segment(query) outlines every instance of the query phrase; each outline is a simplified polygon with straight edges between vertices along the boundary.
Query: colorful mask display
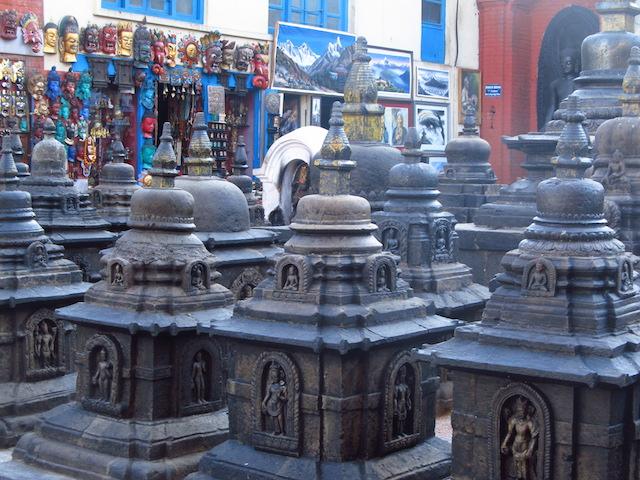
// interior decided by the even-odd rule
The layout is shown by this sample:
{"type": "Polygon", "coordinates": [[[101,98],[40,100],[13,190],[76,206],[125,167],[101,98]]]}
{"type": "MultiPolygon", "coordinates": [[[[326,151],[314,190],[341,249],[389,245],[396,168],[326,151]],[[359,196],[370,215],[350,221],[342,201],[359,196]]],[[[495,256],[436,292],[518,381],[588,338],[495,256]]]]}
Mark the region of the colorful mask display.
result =
{"type": "Polygon", "coordinates": [[[253,63],[254,77],[252,81],[253,86],[260,89],[265,89],[268,87],[269,79],[269,48],[268,44],[254,44],[254,50],[253,63]]]}
{"type": "Polygon", "coordinates": [[[43,38],[42,31],[40,30],[38,18],[34,13],[28,12],[21,18],[20,24],[24,43],[31,46],[32,51],[36,53],[41,51],[43,44],[43,38]]]}
{"type": "Polygon", "coordinates": [[[109,55],[113,55],[116,53],[117,37],[117,27],[113,24],[108,24],[103,26],[100,32],[100,47],[102,52],[109,55]]]}
{"type": "Polygon", "coordinates": [[[72,16],[64,16],[60,22],[59,27],[59,43],[60,61],[67,63],[75,63],[77,60],[76,56],[78,52],[80,43],[79,34],[79,27],[76,19],[72,16]]]}
{"type": "Polygon", "coordinates": [[[119,56],[123,56],[128,57],[132,56],[133,50],[133,28],[131,23],[127,22],[118,22],[118,32],[117,53],[119,56]]]}
{"type": "Polygon", "coordinates": [[[82,47],[86,53],[96,53],[99,49],[99,40],[100,32],[99,27],[95,24],[90,24],[82,30],[82,47]]]}
{"type": "Polygon", "coordinates": [[[39,73],[30,75],[28,82],[28,90],[31,95],[35,101],[41,100],[44,95],[45,87],[45,79],[43,75],[39,73]]]}
{"type": "Polygon", "coordinates": [[[3,90],[0,94],[0,115],[5,118],[10,116],[12,112],[13,106],[13,97],[10,92],[3,90]]]}
{"type": "Polygon", "coordinates": [[[203,54],[203,71],[206,73],[218,73],[221,71],[220,66],[222,59],[222,43],[220,40],[220,32],[216,31],[204,35],[200,40],[203,54]]]}
{"type": "Polygon", "coordinates": [[[52,54],[57,52],[58,38],[58,28],[56,24],[52,22],[48,22],[44,27],[44,43],[43,52],[46,53],[52,54]]]}
{"type": "Polygon", "coordinates": [[[56,70],[56,66],[53,66],[47,76],[47,86],[46,95],[52,103],[55,103],[60,95],[60,76],[56,70]]]}
{"type": "Polygon", "coordinates": [[[253,59],[254,55],[254,48],[249,44],[245,44],[240,46],[236,49],[235,56],[235,69],[238,71],[244,72],[248,71],[250,65],[253,59]]]}
{"type": "Polygon", "coordinates": [[[59,142],[63,143],[66,138],[66,129],[64,124],[62,121],[58,120],[56,123],[55,137],[59,142]]]}
{"type": "Polygon", "coordinates": [[[169,34],[166,38],[166,45],[165,49],[166,55],[166,60],[165,62],[167,66],[172,67],[176,67],[176,59],[178,50],[177,45],[176,34],[169,34]]]}
{"type": "Polygon", "coordinates": [[[59,117],[65,120],[69,118],[70,114],[70,104],[68,100],[63,97],[60,100],[59,117]]]}
{"type": "Polygon", "coordinates": [[[182,38],[178,46],[179,53],[179,57],[182,63],[186,66],[190,68],[198,64],[200,57],[200,49],[199,45],[197,41],[193,35],[188,35],[182,38]]]}
{"type": "Polygon", "coordinates": [[[149,139],[153,138],[153,134],[155,130],[157,120],[154,116],[149,114],[144,114],[146,115],[142,118],[141,127],[143,138],[149,138],[149,139]]]}
{"type": "Polygon", "coordinates": [[[89,71],[84,71],[80,76],[76,90],[76,97],[83,101],[89,100],[91,96],[92,77],[89,71]]]}
{"type": "Polygon", "coordinates": [[[220,66],[222,70],[232,70],[233,68],[235,41],[222,40],[222,62],[220,66]]]}
{"type": "Polygon", "coordinates": [[[63,95],[68,101],[72,101],[75,96],[77,83],[78,83],[80,74],[76,72],[68,72],[65,76],[62,85],[62,91],[63,95]]]}
{"type": "Polygon", "coordinates": [[[18,18],[16,10],[5,10],[0,13],[0,38],[7,40],[12,40],[17,38],[18,18]]]}
{"type": "Polygon", "coordinates": [[[157,30],[152,33],[152,37],[153,45],[152,44],[153,61],[155,65],[164,66],[166,59],[166,39],[164,33],[157,30]]]}
{"type": "Polygon", "coordinates": [[[21,92],[16,94],[14,104],[14,112],[16,117],[21,118],[25,117],[27,114],[27,98],[25,92],[21,92]]]}
{"type": "Polygon", "coordinates": [[[152,39],[151,33],[145,25],[141,25],[135,30],[134,37],[134,66],[137,68],[146,68],[150,62],[151,63],[153,59],[153,55],[151,47],[152,39]]]}
{"type": "Polygon", "coordinates": [[[148,111],[153,111],[155,108],[155,102],[156,82],[150,77],[145,80],[144,84],[140,93],[141,97],[141,103],[144,108],[148,111]]]}

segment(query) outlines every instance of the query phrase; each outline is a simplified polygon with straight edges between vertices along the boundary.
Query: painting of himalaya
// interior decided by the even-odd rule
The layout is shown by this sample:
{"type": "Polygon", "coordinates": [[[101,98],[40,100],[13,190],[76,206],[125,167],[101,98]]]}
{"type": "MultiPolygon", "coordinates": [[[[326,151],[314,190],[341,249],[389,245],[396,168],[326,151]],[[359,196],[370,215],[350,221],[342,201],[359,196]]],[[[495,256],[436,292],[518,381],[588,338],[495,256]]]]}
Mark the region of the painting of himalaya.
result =
{"type": "Polygon", "coordinates": [[[276,35],[276,49],[272,87],[284,90],[316,93],[329,95],[342,94],[344,89],[344,85],[351,66],[354,50],[355,36],[347,33],[286,23],[279,23],[276,35]]]}
{"type": "Polygon", "coordinates": [[[411,94],[411,88],[412,56],[411,52],[401,51],[374,47],[370,47],[367,52],[371,58],[370,66],[378,87],[379,97],[384,98],[410,98],[411,94]]]}

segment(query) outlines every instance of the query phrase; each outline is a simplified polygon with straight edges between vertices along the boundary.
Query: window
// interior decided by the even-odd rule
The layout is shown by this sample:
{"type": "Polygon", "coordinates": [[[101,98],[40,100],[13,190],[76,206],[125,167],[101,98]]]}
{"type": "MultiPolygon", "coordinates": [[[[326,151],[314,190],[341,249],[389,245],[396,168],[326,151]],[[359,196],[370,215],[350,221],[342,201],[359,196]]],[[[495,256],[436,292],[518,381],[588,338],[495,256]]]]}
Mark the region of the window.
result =
{"type": "Polygon", "coordinates": [[[444,63],[445,57],[445,22],[446,0],[422,0],[422,34],[421,57],[423,61],[438,63],[444,63]]]}
{"type": "Polygon", "coordinates": [[[204,0],[102,0],[101,4],[103,8],[123,11],[136,14],[141,14],[158,17],[164,17],[173,18],[177,20],[196,23],[203,23],[204,19],[203,8],[204,0]]]}
{"type": "Polygon", "coordinates": [[[277,21],[285,21],[313,26],[345,31],[347,28],[347,0],[269,0],[269,31],[273,32],[277,21]]]}

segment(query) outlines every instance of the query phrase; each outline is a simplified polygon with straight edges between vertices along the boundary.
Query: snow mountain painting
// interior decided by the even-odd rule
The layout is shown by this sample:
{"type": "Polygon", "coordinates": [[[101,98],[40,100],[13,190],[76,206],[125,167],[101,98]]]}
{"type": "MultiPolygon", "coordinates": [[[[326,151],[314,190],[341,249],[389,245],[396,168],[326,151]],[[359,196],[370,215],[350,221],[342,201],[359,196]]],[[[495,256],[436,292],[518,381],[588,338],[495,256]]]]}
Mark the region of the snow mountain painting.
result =
{"type": "Polygon", "coordinates": [[[277,32],[273,87],[290,90],[329,94],[343,93],[344,85],[346,78],[351,66],[355,40],[355,36],[341,32],[285,23],[279,23],[277,32]]]}
{"type": "Polygon", "coordinates": [[[371,47],[368,52],[371,59],[370,65],[377,84],[380,97],[397,98],[410,98],[411,92],[412,54],[408,52],[371,47]]]}

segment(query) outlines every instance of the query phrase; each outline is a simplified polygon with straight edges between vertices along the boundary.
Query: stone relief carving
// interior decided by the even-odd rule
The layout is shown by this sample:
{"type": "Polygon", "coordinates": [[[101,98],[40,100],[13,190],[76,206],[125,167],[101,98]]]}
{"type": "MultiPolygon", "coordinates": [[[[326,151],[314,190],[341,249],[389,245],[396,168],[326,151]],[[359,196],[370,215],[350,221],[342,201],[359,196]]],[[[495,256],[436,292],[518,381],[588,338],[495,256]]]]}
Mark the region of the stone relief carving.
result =
{"type": "Polygon", "coordinates": [[[369,291],[372,293],[385,293],[394,292],[397,287],[397,267],[393,258],[387,253],[385,254],[376,254],[370,257],[367,261],[366,271],[369,281],[369,291]]]}
{"type": "Polygon", "coordinates": [[[310,269],[306,259],[302,256],[296,255],[289,255],[279,258],[276,264],[276,285],[279,290],[289,293],[304,293],[308,291],[310,280],[310,269]]]}
{"type": "Polygon", "coordinates": [[[197,292],[201,292],[209,289],[211,280],[211,271],[209,265],[200,261],[194,261],[185,266],[183,281],[183,287],[186,291],[197,292]]]}
{"type": "Polygon", "coordinates": [[[624,259],[619,263],[618,280],[618,290],[619,294],[624,295],[631,295],[634,291],[634,272],[632,263],[628,259],[624,259]]]}
{"type": "Polygon", "coordinates": [[[177,377],[178,387],[180,394],[179,410],[181,415],[189,415],[210,412],[223,406],[224,380],[222,353],[218,342],[212,339],[201,338],[187,342],[182,349],[180,361],[180,373],[177,377]]]}
{"type": "Polygon", "coordinates": [[[125,268],[121,262],[115,261],[110,264],[109,273],[110,271],[110,286],[124,288],[126,287],[125,278],[125,268]]]}
{"type": "Polygon", "coordinates": [[[24,325],[25,351],[27,369],[26,375],[29,380],[37,380],[61,375],[66,373],[65,363],[64,336],[64,326],[62,321],[56,319],[52,309],[40,309],[29,316],[24,325]]]}
{"type": "Polygon", "coordinates": [[[295,265],[291,264],[286,266],[286,275],[283,275],[284,279],[284,283],[281,288],[284,290],[299,291],[300,282],[298,269],[295,265]]]}
{"type": "Polygon", "coordinates": [[[523,272],[522,288],[525,295],[534,296],[554,296],[556,285],[556,271],[554,265],[548,260],[542,257],[533,260],[528,263],[523,272]]]}
{"type": "Polygon", "coordinates": [[[526,384],[514,383],[498,391],[493,398],[490,420],[490,444],[491,480],[549,480],[551,469],[551,421],[548,405],[538,392],[526,384]]]}
{"type": "Polygon", "coordinates": [[[110,401],[111,387],[113,379],[113,364],[108,358],[107,352],[105,348],[100,348],[96,350],[95,368],[91,381],[96,388],[96,393],[93,394],[99,399],[106,402],[110,401]]]}
{"type": "Polygon", "coordinates": [[[253,297],[253,291],[263,279],[262,275],[256,268],[248,268],[243,270],[241,274],[233,281],[230,288],[236,300],[242,300],[253,297]]]}
{"type": "Polygon", "coordinates": [[[300,378],[298,369],[288,355],[277,352],[265,352],[258,358],[252,383],[254,411],[254,433],[252,437],[253,444],[256,448],[288,455],[299,455],[300,443],[300,399],[301,393],[300,378]]]}
{"type": "Polygon", "coordinates": [[[605,199],[604,206],[604,216],[607,221],[609,227],[616,233],[616,237],[618,237],[620,230],[622,215],[621,211],[617,203],[609,199],[605,199]]]}
{"type": "Polygon", "coordinates": [[[404,351],[395,356],[389,365],[387,377],[385,381],[385,394],[383,415],[382,454],[408,447],[417,443],[420,439],[421,401],[422,397],[421,388],[421,372],[420,365],[413,354],[408,351],[404,351]]]}
{"type": "Polygon", "coordinates": [[[451,221],[445,218],[441,218],[435,220],[431,229],[432,237],[432,258],[434,262],[454,262],[454,247],[456,235],[451,221]]]}
{"type": "Polygon", "coordinates": [[[41,242],[36,241],[31,244],[27,249],[25,257],[26,263],[28,267],[33,269],[38,268],[46,268],[48,264],[48,254],[45,245],[41,242]]]}
{"type": "Polygon", "coordinates": [[[75,196],[67,196],[62,198],[63,204],[63,211],[68,212],[73,212],[78,210],[78,198],[75,196]]]}
{"type": "Polygon", "coordinates": [[[609,161],[607,169],[601,182],[608,194],[609,193],[629,194],[631,188],[630,181],[626,174],[626,166],[624,157],[620,150],[616,149],[609,161]]]}
{"type": "Polygon", "coordinates": [[[206,378],[207,370],[207,363],[205,359],[206,352],[200,351],[197,352],[192,364],[192,374],[191,374],[193,389],[193,403],[203,404],[206,403],[207,391],[208,387],[206,378]]]}
{"type": "Polygon", "coordinates": [[[120,381],[122,369],[122,357],[118,345],[111,337],[101,334],[96,334],[87,341],[81,361],[86,363],[83,382],[82,403],[84,408],[102,413],[114,415],[120,415],[124,406],[118,403],[120,394],[120,381]]]}

